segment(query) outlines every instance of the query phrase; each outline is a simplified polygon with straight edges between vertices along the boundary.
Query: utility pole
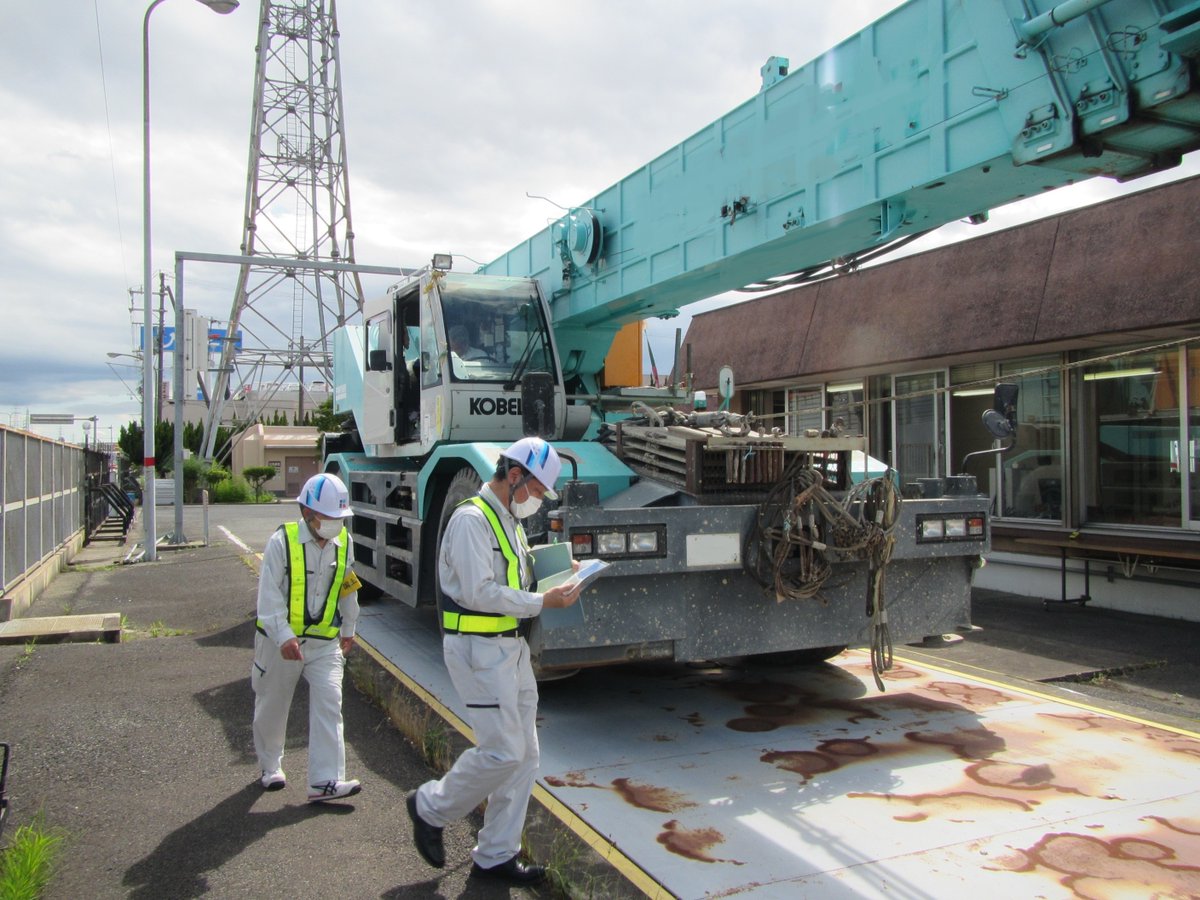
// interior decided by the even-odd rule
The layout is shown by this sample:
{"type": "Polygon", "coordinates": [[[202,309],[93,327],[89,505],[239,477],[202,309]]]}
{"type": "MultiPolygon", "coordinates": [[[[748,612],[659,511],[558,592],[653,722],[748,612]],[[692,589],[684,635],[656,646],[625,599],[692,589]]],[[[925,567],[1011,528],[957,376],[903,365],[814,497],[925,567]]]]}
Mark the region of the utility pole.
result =
{"type": "MultiPolygon", "coordinates": [[[[156,408],[156,424],[162,421],[163,411],[162,395],[163,391],[164,328],[164,309],[166,288],[165,283],[165,273],[160,271],[158,296],[159,300],[158,311],[158,322],[156,342],[156,408]]],[[[176,339],[180,339],[177,334],[176,339]]]]}

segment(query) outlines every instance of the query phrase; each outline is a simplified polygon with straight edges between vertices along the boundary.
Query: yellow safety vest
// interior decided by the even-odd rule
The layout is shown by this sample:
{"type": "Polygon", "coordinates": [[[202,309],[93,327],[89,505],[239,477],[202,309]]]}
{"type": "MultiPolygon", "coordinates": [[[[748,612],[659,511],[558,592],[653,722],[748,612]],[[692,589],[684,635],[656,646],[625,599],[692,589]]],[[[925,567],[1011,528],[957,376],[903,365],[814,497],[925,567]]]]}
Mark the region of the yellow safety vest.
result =
{"type": "MultiPolygon", "coordinates": [[[[520,624],[515,617],[496,613],[485,613],[467,610],[448,597],[443,597],[442,628],[448,633],[488,635],[502,635],[510,632],[515,634],[520,624]]],[[[494,532],[500,551],[506,562],[507,587],[522,590],[520,576],[520,558],[512,546],[495,512],[485,500],[477,495],[458,504],[472,503],[482,512],[494,532]]],[[[522,526],[517,522],[517,533],[520,540],[525,541],[522,526]]]]}
{"type": "MultiPolygon", "coordinates": [[[[310,637],[329,641],[339,636],[340,622],[336,622],[338,601],[347,570],[347,550],[346,529],[344,525],[338,536],[336,570],[320,615],[316,617],[309,615],[306,600],[306,574],[304,546],[299,537],[299,523],[292,522],[281,526],[286,542],[288,554],[289,611],[289,625],[297,637],[310,637]]],[[[261,621],[257,621],[257,629],[265,634],[261,621]]]]}

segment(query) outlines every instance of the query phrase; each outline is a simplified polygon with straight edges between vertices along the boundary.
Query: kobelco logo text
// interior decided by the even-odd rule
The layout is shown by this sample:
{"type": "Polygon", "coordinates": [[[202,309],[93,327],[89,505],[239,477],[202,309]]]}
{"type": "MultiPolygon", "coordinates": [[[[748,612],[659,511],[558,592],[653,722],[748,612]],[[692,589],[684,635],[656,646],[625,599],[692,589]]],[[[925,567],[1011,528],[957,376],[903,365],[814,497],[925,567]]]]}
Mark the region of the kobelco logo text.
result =
{"type": "Polygon", "coordinates": [[[469,415],[521,415],[521,400],[517,398],[472,397],[469,401],[469,415]]]}

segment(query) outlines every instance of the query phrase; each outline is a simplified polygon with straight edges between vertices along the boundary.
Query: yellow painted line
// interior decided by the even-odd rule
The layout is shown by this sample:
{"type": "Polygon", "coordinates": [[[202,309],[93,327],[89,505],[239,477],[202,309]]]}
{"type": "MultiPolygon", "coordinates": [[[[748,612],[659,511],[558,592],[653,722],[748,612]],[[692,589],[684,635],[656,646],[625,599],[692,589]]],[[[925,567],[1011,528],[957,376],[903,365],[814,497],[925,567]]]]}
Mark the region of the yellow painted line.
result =
{"type": "MultiPolygon", "coordinates": [[[[604,860],[652,900],[673,900],[676,896],[665,888],[619,850],[608,840],[540,784],[534,783],[533,797],[555,818],[582,840],[604,860]]],[[[472,730],[465,722],[430,692],[411,678],[370,644],[359,637],[356,643],[382,667],[466,738],[474,742],[472,730]]]]}
{"type": "Polygon", "coordinates": [[[382,667],[398,680],[424,703],[428,705],[451,726],[474,744],[473,732],[469,725],[447,707],[433,694],[408,676],[374,647],[360,638],[356,638],[356,645],[363,649],[382,667]]]}
{"type": "MultiPolygon", "coordinates": [[[[1091,705],[1071,698],[1054,695],[997,678],[990,678],[895,654],[894,660],[917,667],[921,667],[942,673],[971,679],[990,686],[1001,688],[1043,700],[1065,704],[1079,709],[1104,715],[1141,725],[1156,728],[1194,739],[1200,740],[1200,734],[1175,726],[1141,718],[1113,710],[1091,705]]],[[[987,671],[973,666],[969,668],[987,671]]]]}
{"type": "Polygon", "coordinates": [[[672,900],[677,896],[665,888],[619,850],[606,838],[589,825],[541,785],[534,783],[533,795],[549,812],[582,840],[632,884],[653,900],[672,900]]]}

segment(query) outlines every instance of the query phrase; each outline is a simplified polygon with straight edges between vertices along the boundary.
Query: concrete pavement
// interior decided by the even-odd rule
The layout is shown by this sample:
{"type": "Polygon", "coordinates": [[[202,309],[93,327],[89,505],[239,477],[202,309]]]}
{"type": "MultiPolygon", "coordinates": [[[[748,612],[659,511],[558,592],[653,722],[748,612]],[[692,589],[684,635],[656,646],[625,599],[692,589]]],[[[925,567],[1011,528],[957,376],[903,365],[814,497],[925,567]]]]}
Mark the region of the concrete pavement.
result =
{"type": "MultiPolygon", "coordinates": [[[[404,794],[431,775],[418,752],[364,696],[347,683],[344,706],[348,775],[363,780],[363,793],[347,801],[311,806],[305,800],[307,693],[302,680],[290,718],[284,767],[290,778],[286,790],[268,794],[259,789],[250,729],[253,700],[249,680],[257,578],[251,557],[216,533],[210,546],[160,552],[157,562],[118,565],[125,549],[88,548],[34,603],[29,615],[118,612],[127,626],[122,642],[0,646],[0,739],[13,744],[9,778],[11,817],[5,836],[37,816],[66,835],[60,866],[47,898],[321,897],[508,897],[508,888],[467,879],[476,822],[457,822],[447,829],[448,868],[436,873],[415,855],[403,802],[404,794]]],[[[295,507],[283,505],[266,510],[265,519],[281,522],[295,507]]]]}

